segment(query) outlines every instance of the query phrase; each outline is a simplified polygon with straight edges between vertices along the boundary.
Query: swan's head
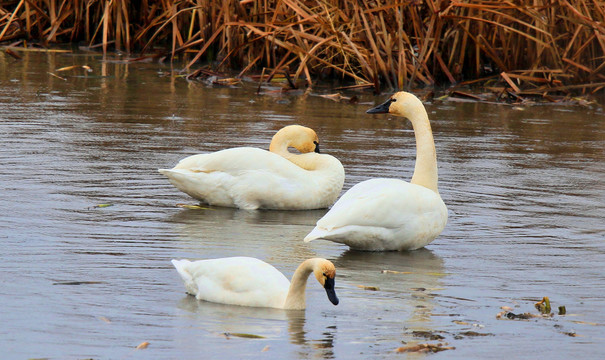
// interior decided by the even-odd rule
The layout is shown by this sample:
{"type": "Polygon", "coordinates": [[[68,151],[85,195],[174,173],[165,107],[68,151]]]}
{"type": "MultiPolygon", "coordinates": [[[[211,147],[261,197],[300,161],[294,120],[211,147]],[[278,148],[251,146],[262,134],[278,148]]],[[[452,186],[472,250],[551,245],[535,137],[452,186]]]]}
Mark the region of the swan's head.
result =
{"type": "Polygon", "coordinates": [[[310,128],[298,125],[291,125],[283,128],[276,133],[273,138],[271,144],[271,148],[284,146],[296,148],[299,152],[304,153],[314,152],[319,153],[319,140],[315,131],[310,128]]]}
{"type": "Polygon", "coordinates": [[[335,305],[339,304],[339,300],[336,295],[335,290],[335,277],[336,273],[335,266],[329,260],[321,259],[321,261],[315,266],[313,271],[314,275],[319,283],[323,286],[327,294],[329,300],[335,305]]]}
{"type": "Polygon", "coordinates": [[[386,101],[380,105],[377,106],[366,111],[366,113],[370,114],[387,113],[408,118],[409,119],[415,118],[415,114],[419,111],[424,110],[424,106],[420,100],[414,95],[410,93],[401,91],[394,94],[386,101]]]}

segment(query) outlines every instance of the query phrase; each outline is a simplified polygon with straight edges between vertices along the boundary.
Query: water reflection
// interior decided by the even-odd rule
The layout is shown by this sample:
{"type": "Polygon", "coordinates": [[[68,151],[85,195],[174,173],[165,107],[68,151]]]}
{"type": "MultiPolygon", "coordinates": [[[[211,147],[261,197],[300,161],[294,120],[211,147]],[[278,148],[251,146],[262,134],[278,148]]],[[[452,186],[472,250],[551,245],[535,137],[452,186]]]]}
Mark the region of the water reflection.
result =
{"type": "Polygon", "coordinates": [[[440,291],[443,287],[441,279],[446,276],[442,259],[429,249],[424,248],[416,251],[404,252],[365,252],[349,250],[333,261],[336,267],[347,276],[347,281],[362,286],[375,286],[379,288],[380,296],[399,303],[406,312],[410,314],[404,322],[418,329],[431,329],[431,315],[436,305],[434,293],[440,291]]]}
{"type": "MultiPolygon", "coordinates": [[[[179,301],[178,308],[186,311],[188,317],[192,316],[204,323],[203,332],[217,338],[256,337],[261,337],[271,341],[283,337],[282,332],[287,331],[289,342],[295,345],[300,345],[307,349],[306,356],[313,352],[312,350],[319,350],[322,358],[333,358],[334,337],[337,332],[336,326],[331,325],[321,332],[319,338],[312,338],[305,328],[307,322],[305,310],[287,310],[267,308],[261,308],[227,305],[197,300],[195,297],[187,295],[179,301]]],[[[179,339],[184,343],[188,343],[189,339],[179,339]]]]}
{"type": "Polygon", "coordinates": [[[170,218],[173,222],[192,225],[197,224],[201,226],[206,223],[213,224],[211,223],[220,224],[226,221],[239,221],[247,223],[259,223],[285,225],[314,225],[320,217],[326,213],[326,209],[315,210],[295,211],[257,210],[256,211],[242,210],[234,208],[208,206],[201,204],[202,209],[187,209],[181,210],[170,218]]]}

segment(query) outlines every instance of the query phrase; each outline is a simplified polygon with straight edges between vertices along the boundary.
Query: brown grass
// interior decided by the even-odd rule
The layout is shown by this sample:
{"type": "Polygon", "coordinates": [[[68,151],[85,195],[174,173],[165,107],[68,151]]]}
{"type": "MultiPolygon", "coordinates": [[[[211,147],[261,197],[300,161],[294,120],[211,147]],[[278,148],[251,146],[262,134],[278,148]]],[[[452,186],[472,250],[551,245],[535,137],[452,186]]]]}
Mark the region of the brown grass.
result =
{"type": "Polygon", "coordinates": [[[314,78],[340,77],[352,80],[359,86],[382,88],[404,88],[413,86],[457,83],[496,74],[506,90],[519,93],[528,87],[542,91],[574,84],[594,84],[591,89],[600,89],[605,81],[605,2],[596,0],[473,1],[427,0],[342,1],[338,0],[159,0],[155,1],[97,0],[13,0],[0,3],[0,41],[7,43],[28,39],[44,43],[84,41],[91,46],[100,44],[104,52],[116,50],[174,57],[181,54],[192,54],[187,66],[191,67],[199,62],[214,61],[216,69],[235,68],[245,72],[267,68],[270,75],[288,68],[294,83],[303,78],[310,87],[314,78]]]}

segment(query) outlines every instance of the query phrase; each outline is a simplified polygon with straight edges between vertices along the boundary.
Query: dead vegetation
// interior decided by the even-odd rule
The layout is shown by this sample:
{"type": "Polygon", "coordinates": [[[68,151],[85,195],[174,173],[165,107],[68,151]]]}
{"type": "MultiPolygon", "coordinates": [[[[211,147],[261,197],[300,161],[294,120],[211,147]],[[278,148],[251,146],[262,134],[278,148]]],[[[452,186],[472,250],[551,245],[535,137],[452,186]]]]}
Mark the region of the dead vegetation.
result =
{"type": "MultiPolygon", "coordinates": [[[[200,62],[213,62],[213,70],[240,69],[240,75],[267,68],[270,75],[287,70],[295,84],[304,79],[309,87],[317,79],[338,77],[354,81],[354,87],[375,89],[477,83],[512,97],[545,97],[562,92],[595,92],[605,87],[605,2],[598,0],[471,1],[430,0],[424,1],[254,0],[171,0],[130,2],[123,0],[92,1],[14,0],[0,4],[0,41],[7,45],[23,47],[34,41],[44,46],[55,43],[78,42],[107,51],[136,52],[148,56],[172,57],[187,54],[187,69],[200,62]]],[[[6,47],[8,55],[18,57],[13,48],[6,47]]]]}

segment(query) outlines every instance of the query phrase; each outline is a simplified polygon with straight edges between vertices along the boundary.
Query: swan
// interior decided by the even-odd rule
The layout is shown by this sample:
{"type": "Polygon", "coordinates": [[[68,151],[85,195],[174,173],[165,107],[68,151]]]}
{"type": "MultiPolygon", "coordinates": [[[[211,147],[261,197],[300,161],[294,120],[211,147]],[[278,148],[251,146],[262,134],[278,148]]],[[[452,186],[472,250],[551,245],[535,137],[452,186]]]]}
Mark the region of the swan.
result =
{"type": "Polygon", "coordinates": [[[408,118],[411,122],[415,133],[417,150],[415,167],[411,182],[395,179],[379,178],[367,180],[357,184],[347,191],[317,223],[315,228],[304,238],[305,243],[317,239],[323,239],[345,244],[353,249],[370,251],[413,250],[426,246],[440,234],[446,225],[448,216],[447,209],[438,191],[438,175],[435,146],[427,113],[421,101],[415,95],[405,92],[398,92],[382,104],[366,111],[370,114],[387,113],[408,118]]]}
{"type": "Polygon", "coordinates": [[[298,125],[290,125],[281,129],[273,136],[269,151],[251,147],[237,147],[206,154],[193,155],[183,159],[172,169],[157,170],[168,177],[171,183],[183,192],[200,201],[211,205],[249,209],[304,210],[326,208],[333,204],[340,194],[344,181],[344,169],[339,160],[330,155],[319,153],[319,143],[317,135],[312,129],[298,125]],[[288,147],[295,147],[301,154],[290,153],[288,147]]]}
{"type": "Polygon", "coordinates": [[[184,282],[187,293],[201,300],[232,305],[299,310],[305,309],[305,290],[308,277],[312,273],[326,291],[329,300],[336,306],[339,302],[334,289],[335,267],[330,261],[320,258],[311,258],[301,263],[293,274],[291,283],[281,272],[271,265],[259,259],[248,257],[230,257],[195,261],[183,260],[171,260],[184,282]]]}

